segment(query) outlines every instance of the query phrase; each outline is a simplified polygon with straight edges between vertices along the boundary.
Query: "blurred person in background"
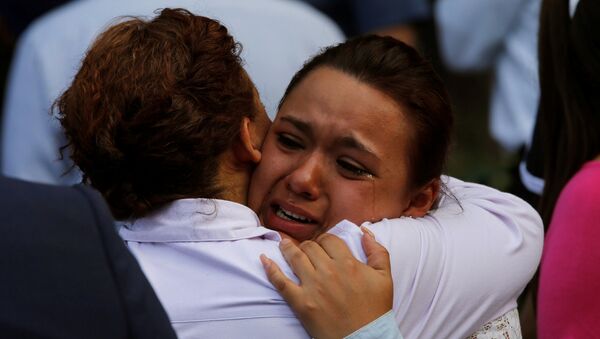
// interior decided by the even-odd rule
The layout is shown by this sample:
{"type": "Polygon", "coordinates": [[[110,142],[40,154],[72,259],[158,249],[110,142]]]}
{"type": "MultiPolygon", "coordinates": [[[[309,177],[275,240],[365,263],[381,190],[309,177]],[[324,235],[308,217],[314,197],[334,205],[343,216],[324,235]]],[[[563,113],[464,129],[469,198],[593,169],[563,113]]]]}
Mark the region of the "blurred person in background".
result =
{"type": "Polygon", "coordinates": [[[540,269],[537,309],[538,338],[588,338],[597,337],[600,330],[600,299],[597,295],[600,287],[600,174],[600,61],[600,2],[593,0],[544,0],[540,23],[539,62],[540,86],[541,90],[540,107],[536,124],[536,135],[540,138],[531,151],[538,154],[542,160],[544,188],[540,206],[541,213],[547,227],[546,241],[540,269]]]}
{"type": "Polygon", "coordinates": [[[386,36],[391,36],[414,47],[418,45],[418,34],[415,24],[431,19],[431,7],[428,0],[398,0],[394,1],[384,0],[371,0],[367,1],[361,0],[303,0],[329,16],[339,25],[348,37],[371,33],[386,36]]]}
{"type": "Polygon", "coordinates": [[[513,152],[518,150],[530,141],[536,114],[539,94],[537,75],[537,41],[540,0],[484,0],[480,1],[462,0],[438,0],[435,4],[434,16],[438,33],[441,54],[445,63],[453,70],[464,71],[473,71],[493,67],[495,75],[490,110],[490,130],[493,137],[505,150],[513,152]]]}
{"type": "Polygon", "coordinates": [[[0,2],[0,19],[4,24],[7,30],[12,37],[18,37],[33,20],[54,8],[70,1],[71,0],[7,0],[0,2]]]}
{"type": "MultiPolygon", "coordinates": [[[[481,79],[491,83],[489,104],[486,99],[488,118],[473,117],[463,122],[469,128],[477,130],[482,128],[481,124],[488,123],[488,134],[480,134],[476,140],[484,142],[491,136],[486,148],[465,146],[463,158],[487,159],[486,166],[477,165],[482,172],[476,176],[485,182],[492,180],[496,186],[504,188],[518,195],[534,205],[540,192],[532,193],[528,183],[522,184],[519,173],[519,162],[530,142],[537,109],[539,90],[537,75],[537,41],[540,0],[516,0],[512,1],[496,0],[471,1],[467,0],[440,0],[435,2],[434,15],[437,31],[440,53],[445,64],[454,71],[472,74],[492,69],[491,80],[481,79]],[[497,155],[490,157],[489,153],[497,155]]],[[[477,108],[481,97],[474,98],[466,97],[462,115],[469,116],[484,113],[477,108]]],[[[466,90],[458,88],[458,92],[464,91],[468,95],[473,95],[473,89],[466,90]]],[[[487,91],[483,93],[475,91],[475,95],[485,97],[487,91]]]]}
{"type": "Polygon", "coordinates": [[[298,1],[258,0],[247,1],[227,0],[142,0],[130,1],[108,0],[80,0],[66,4],[36,20],[23,34],[16,49],[8,80],[1,137],[2,172],[7,176],[30,181],[54,184],[73,184],[81,181],[81,174],[77,171],[66,172],[73,165],[70,159],[60,159],[58,148],[65,143],[65,139],[55,118],[50,115],[50,107],[55,98],[68,87],[88,46],[97,34],[118,16],[131,15],[151,15],[158,7],[177,6],[218,19],[228,26],[244,47],[242,54],[246,70],[255,82],[269,115],[273,118],[278,103],[290,78],[306,59],[323,47],[343,40],[344,36],[336,25],[328,18],[311,7],[298,1]]]}
{"type": "MultiPolygon", "coordinates": [[[[53,8],[68,1],[69,0],[29,0],[25,1],[17,0],[5,0],[0,3],[0,127],[2,123],[2,110],[4,99],[5,87],[6,79],[16,41],[19,36],[29,23],[39,16],[53,8]]],[[[0,155],[0,164],[3,159],[0,155]]],[[[0,154],[1,154],[2,151],[0,147],[0,154]]]]}

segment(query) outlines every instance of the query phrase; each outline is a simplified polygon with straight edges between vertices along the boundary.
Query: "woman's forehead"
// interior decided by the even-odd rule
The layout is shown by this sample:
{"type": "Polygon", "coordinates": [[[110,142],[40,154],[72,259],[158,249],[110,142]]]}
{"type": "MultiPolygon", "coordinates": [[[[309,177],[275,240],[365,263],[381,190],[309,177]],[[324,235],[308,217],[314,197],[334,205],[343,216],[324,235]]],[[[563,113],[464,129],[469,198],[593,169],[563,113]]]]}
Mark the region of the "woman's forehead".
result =
{"type": "Polygon", "coordinates": [[[341,128],[354,133],[366,133],[385,134],[389,137],[401,134],[406,127],[407,122],[400,106],[392,99],[377,89],[360,81],[354,77],[332,68],[323,67],[310,72],[289,94],[278,113],[276,120],[291,122],[292,119],[298,125],[310,125],[312,129],[324,128],[328,129],[341,128]]]}
{"type": "Polygon", "coordinates": [[[344,72],[331,67],[320,67],[308,73],[288,95],[282,105],[282,109],[290,101],[294,102],[291,108],[302,103],[306,105],[319,105],[321,109],[327,109],[333,114],[348,114],[353,112],[360,113],[355,116],[367,114],[375,115],[381,111],[390,111],[396,113],[401,111],[400,105],[383,91],[368,83],[344,72]]]}

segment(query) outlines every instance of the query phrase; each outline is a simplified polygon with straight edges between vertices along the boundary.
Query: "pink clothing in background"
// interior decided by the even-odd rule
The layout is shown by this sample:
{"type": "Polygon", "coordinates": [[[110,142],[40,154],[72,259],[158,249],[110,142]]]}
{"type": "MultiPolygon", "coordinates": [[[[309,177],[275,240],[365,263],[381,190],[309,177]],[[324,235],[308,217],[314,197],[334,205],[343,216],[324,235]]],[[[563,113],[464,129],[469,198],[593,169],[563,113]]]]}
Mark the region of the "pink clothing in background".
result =
{"type": "Polygon", "coordinates": [[[551,338],[596,338],[600,336],[600,161],[590,161],[584,165],[574,177],[570,180],[561,193],[556,205],[546,239],[541,265],[538,298],[538,335],[540,339],[551,338]]]}

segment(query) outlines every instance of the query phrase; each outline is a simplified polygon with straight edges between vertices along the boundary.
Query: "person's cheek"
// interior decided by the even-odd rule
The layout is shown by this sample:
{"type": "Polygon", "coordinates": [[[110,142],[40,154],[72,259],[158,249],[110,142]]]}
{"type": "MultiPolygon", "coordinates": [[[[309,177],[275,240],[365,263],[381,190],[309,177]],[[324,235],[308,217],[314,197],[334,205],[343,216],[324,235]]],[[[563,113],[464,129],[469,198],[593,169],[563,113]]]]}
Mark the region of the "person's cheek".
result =
{"type": "Polygon", "coordinates": [[[373,189],[372,184],[363,182],[353,182],[351,181],[344,184],[339,184],[332,199],[332,205],[331,209],[332,219],[339,221],[346,219],[358,225],[368,221],[376,221],[378,214],[376,196],[373,189]]]}
{"type": "Polygon", "coordinates": [[[353,192],[347,188],[347,184],[344,179],[339,176],[334,177],[330,177],[328,181],[330,184],[323,188],[322,194],[326,199],[327,205],[325,214],[326,216],[323,225],[326,229],[330,229],[343,220],[346,219],[353,222],[355,221],[354,215],[356,212],[356,207],[353,201],[353,197],[357,192],[353,192]]]}
{"type": "Polygon", "coordinates": [[[256,211],[262,207],[275,187],[277,180],[281,175],[284,170],[284,166],[286,162],[285,159],[280,159],[274,156],[273,156],[268,160],[263,162],[257,169],[253,178],[251,194],[250,196],[249,205],[252,209],[256,211]]]}

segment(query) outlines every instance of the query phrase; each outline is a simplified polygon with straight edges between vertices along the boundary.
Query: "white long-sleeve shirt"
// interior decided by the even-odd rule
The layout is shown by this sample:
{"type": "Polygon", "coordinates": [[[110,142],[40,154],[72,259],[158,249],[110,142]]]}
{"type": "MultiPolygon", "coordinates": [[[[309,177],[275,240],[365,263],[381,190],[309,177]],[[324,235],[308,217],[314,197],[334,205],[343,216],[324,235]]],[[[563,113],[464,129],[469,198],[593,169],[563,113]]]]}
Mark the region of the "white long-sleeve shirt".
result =
{"type": "MultiPolygon", "coordinates": [[[[390,252],[394,285],[394,316],[405,338],[463,338],[475,332],[484,324],[515,308],[517,297],[534,273],[540,259],[543,237],[543,226],[538,214],[525,202],[511,195],[480,185],[449,179],[447,184],[455,198],[447,196],[441,200],[438,208],[425,217],[416,219],[405,218],[385,220],[367,226],[390,252]]],[[[277,233],[260,226],[257,216],[247,207],[227,201],[200,199],[185,199],[176,201],[153,215],[126,224],[119,232],[137,259],[166,309],[179,336],[183,338],[209,337],[232,338],[305,338],[307,334],[284,301],[268,281],[259,260],[259,254],[264,253],[276,262],[286,274],[293,276],[279,251],[278,244],[280,238],[277,233]]],[[[361,230],[352,223],[344,221],[329,231],[345,240],[357,258],[366,261],[360,242],[361,230]]]]}

